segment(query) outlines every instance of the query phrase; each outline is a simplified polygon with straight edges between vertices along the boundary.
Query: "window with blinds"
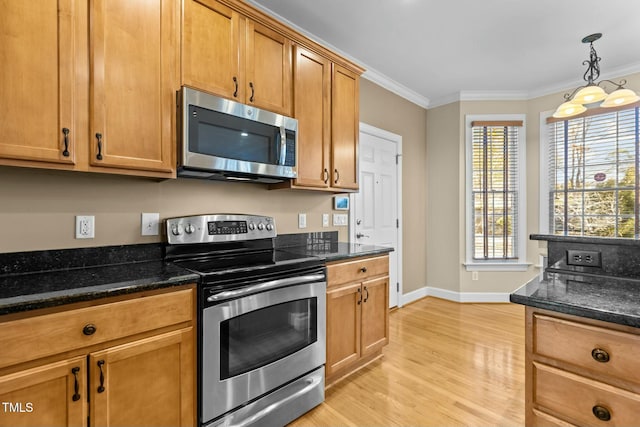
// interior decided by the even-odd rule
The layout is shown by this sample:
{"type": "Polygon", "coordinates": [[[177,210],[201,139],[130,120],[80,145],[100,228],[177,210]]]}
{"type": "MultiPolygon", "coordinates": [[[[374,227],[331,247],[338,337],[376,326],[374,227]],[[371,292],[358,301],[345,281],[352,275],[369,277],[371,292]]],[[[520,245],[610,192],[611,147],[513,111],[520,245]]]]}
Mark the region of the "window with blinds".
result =
{"type": "Polygon", "coordinates": [[[518,174],[519,133],[523,121],[472,121],[471,126],[471,145],[472,155],[471,168],[472,180],[471,184],[472,240],[471,244],[473,260],[510,260],[518,258],[519,202],[519,186],[520,178],[518,174]]]}
{"type": "Polygon", "coordinates": [[[640,156],[639,119],[638,106],[605,113],[603,109],[582,117],[563,120],[548,119],[549,143],[549,232],[558,235],[633,238],[638,239],[640,234],[639,207],[640,190],[638,177],[640,156]]]}

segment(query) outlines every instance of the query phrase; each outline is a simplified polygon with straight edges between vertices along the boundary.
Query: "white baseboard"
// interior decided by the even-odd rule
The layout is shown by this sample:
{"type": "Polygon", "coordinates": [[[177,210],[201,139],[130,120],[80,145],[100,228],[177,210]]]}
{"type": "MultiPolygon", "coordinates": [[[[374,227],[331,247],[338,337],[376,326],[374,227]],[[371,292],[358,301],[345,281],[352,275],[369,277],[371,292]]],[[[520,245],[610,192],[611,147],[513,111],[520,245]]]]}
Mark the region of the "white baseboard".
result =
{"type": "Polygon", "coordinates": [[[403,295],[402,296],[402,305],[410,303],[427,296],[432,296],[456,302],[465,303],[500,303],[509,302],[509,293],[481,292],[457,292],[439,288],[429,287],[423,287],[403,295]]]}

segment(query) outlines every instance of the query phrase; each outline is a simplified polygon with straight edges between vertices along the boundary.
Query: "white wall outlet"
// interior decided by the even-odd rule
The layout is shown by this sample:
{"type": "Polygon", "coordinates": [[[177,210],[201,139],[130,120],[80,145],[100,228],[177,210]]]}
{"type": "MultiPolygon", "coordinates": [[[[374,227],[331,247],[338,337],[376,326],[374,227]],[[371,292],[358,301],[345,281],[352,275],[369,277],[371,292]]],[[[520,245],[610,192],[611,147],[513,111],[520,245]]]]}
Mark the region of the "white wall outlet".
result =
{"type": "Polygon", "coordinates": [[[93,239],[95,236],[95,216],[75,216],[75,239],[93,239]]]}
{"type": "Polygon", "coordinates": [[[306,214],[307,213],[299,213],[298,216],[298,228],[302,229],[307,227],[306,214]]]}
{"type": "Polygon", "coordinates": [[[323,213],[322,216],[322,227],[329,227],[330,223],[329,218],[329,214],[323,213]]]}
{"type": "Polygon", "coordinates": [[[348,214],[333,214],[333,225],[336,226],[347,226],[348,224],[348,214]]]}
{"type": "Polygon", "coordinates": [[[159,235],[159,213],[141,213],[141,236],[155,236],[159,235]]]}

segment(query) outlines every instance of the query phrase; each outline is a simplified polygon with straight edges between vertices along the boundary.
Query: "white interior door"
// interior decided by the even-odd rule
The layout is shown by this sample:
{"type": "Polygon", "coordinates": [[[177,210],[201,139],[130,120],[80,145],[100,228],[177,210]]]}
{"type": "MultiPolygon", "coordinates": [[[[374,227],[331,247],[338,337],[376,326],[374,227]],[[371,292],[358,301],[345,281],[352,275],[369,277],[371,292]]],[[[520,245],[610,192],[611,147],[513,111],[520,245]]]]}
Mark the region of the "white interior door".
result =
{"type": "Polygon", "coordinates": [[[353,242],[372,245],[392,247],[394,251],[390,253],[390,262],[389,301],[390,307],[399,306],[401,290],[400,278],[401,269],[400,220],[400,213],[398,207],[400,203],[400,172],[401,137],[383,130],[361,123],[360,127],[359,166],[359,192],[353,195],[351,218],[351,237],[353,242]]]}

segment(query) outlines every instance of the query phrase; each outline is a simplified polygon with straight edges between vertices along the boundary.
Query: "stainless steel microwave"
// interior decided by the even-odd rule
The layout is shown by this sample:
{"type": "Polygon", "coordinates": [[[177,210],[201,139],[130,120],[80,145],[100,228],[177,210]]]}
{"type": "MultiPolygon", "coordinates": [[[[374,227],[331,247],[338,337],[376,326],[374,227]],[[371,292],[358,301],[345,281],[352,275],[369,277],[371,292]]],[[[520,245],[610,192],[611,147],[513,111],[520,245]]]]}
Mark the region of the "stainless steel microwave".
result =
{"type": "Polygon", "coordinates": [[[297,154],[297,131],[298,123],[296,119],[232,101],[183,86],[178,95],[178,164],[177,175],[183,177],[248,181],[270,183],[280,182],[297,176],[296,162],[297,154]]]}

